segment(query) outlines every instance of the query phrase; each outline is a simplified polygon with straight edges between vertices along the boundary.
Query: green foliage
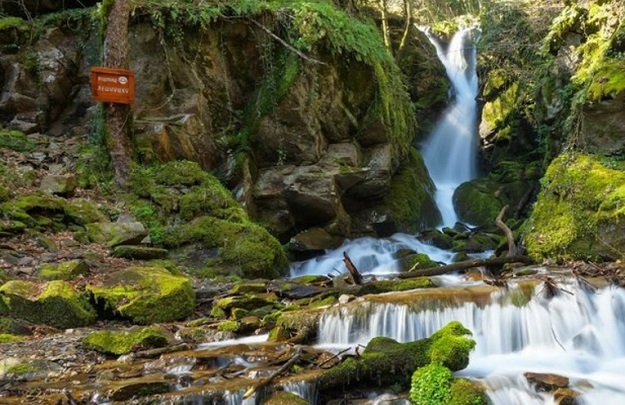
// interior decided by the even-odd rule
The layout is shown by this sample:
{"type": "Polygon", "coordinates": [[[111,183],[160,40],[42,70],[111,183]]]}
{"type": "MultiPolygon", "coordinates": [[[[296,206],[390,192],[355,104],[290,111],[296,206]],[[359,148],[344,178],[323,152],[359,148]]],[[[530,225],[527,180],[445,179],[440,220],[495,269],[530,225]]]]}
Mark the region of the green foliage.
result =
{"type": "Polygon", "coordinates": [[[410,400],[413,405],[448,405],[451,397],[451,382],[453,375],[449,369],[439,364],[433,363],[420,368],[415,371],[412,377],[412,382],[410,390],[410,400]]]}

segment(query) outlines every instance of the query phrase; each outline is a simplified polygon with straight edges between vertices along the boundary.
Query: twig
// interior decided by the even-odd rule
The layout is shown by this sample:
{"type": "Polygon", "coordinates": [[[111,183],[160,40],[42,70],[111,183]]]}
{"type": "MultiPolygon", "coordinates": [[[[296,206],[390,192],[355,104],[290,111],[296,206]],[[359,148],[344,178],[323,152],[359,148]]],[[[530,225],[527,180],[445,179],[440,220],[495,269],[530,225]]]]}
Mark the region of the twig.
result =
{"type": "Polygon", "coordinates": [[[243,394],[243,399],[247,399],[260,389],[268,385],[276,378],[282,374],[286,373],[299,359],[302,353],[302,347],[298,346],[294,355],[279,369],[267,378],[262,380],[246,391],[244,395],[243,394]]]}
{"type": "Polygon", "coordinates": [[[275,34],[269,29],[263,25],[256,21],[248,17],[247,20],[265,32],[282,45],[289,50],[294,53],[301,58],[308,62],[317,64],[326,65],[326,63],[313,58],[305,54],[292,46],[275,34]]]}

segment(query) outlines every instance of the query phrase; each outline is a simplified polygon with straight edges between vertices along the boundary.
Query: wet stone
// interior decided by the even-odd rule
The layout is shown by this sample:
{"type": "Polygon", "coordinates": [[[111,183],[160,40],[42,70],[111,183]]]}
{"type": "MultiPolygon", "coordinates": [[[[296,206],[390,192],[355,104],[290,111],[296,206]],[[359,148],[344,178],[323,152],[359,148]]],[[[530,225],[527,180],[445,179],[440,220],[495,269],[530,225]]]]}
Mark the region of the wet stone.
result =
{"type": "Polygon", "coordinates": [[[534,384],[537,392],[551,392],[556,390],[559,388],[564,388],[568,387],[569,383],[568,377],[562,376],[556,374],[538,373],[530,372],[526,372],[524,375],[527,380],[530,384],[534,384]]]}

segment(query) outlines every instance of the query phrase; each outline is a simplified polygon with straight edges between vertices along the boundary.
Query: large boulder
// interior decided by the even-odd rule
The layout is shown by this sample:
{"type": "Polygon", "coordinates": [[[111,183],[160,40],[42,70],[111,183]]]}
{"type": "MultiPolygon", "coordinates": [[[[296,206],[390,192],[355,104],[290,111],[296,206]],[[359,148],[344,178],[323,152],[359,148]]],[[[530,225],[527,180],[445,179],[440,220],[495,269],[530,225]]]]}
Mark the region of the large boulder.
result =
{"type": "Polygon", "coordinates": [[[134,323],[145,324],[180,320],[192,314],[195,306],[195,295],[190,281],[186,276],[172,274],[167,269],[156,267],[131,267],[111,274],[99,285],[88,285],[87,288],[101,312],[129,319],[134,323]]]}
{"type": "Polygon", "coordinates": [[[89,325],[96,320],[96,313],[85,297],[77,293],[71,285],[64,281],[52,281],[41,286],[31,282],[16,280],[11,280],[0,287],[0,299],[6,306],[6,312],[11,316],[29,321],[34,323],[45,324],[60,328],[71,328],[89,325]]]}
{"type": "Polygon", "coordinates": [[[524,237],[526,246],[530,255],[539,260],[549,258],[559,260],[584,259],[588,258],[614,260],[620,259],[625,249],[625,175],[623,171],[606,166],[606,159],[599,156],[575,153],[565,153],[552,162],[547,171],[543,182],[543,186],[533,211],[524,237]]]}

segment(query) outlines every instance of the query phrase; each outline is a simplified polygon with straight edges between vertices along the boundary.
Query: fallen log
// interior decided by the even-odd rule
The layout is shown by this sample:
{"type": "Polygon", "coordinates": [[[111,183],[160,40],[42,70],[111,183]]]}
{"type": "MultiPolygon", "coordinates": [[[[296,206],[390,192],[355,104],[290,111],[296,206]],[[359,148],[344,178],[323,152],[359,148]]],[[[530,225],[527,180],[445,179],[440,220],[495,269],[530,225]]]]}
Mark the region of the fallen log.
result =
{"type": "Polygon", "coordinates": [[[347,253],[348,252],[343,252],[343,256],[344,258],[343,260],[345,264],[347,269],[349,272],[354,283],[354,284],[358,285],[362,285],[363,283],[363,278],[362,276],[353,263],[347,253]]]}
{"type": "Polygon", "coordinates": [[[485,266],[497,266],[509,263],[514,263],[533,264],[534,262],[529,256],[511,256],[509,257],[499,257],[483,259],[473,259],[432,268],[415,270],[416,265],[407,272],[401,273],[397,276],[401,279],[412,278],[426,276],[433,276],[446,274],[451,272],[485,266]]]}

